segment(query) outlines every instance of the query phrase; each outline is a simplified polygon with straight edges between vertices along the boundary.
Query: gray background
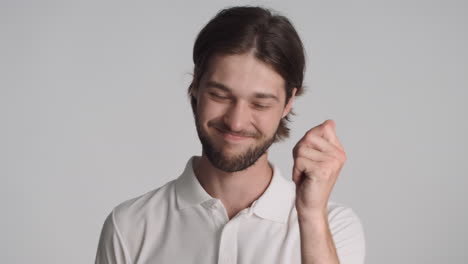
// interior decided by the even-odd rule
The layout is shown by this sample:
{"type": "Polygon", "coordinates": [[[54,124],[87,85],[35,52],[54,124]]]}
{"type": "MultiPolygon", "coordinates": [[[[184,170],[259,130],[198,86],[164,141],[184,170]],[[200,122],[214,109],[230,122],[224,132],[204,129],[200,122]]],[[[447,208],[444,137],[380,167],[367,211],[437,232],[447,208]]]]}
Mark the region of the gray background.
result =
{"type": "Polygon", "coordinates": [[[306,76],[307,93],[296,101],[291,139],[272,147],[269,158],[278,164],[286,177],[291,177],[292,161],[291,149],[307,130],[329,118],[336,120],[338,135],[349,155],[331,199],[346,204],[355,210],[364,224],[367,242],[367,263],[467,263],[467,183],[468,85],[468,4],[464,1],[222,1],[108,1],[3,1],[0,12],[0,139],[1,257],[1,263],[93,263],[99,235],[104,219],[115,205],[153,189],[178,176],[190,155],[200,155],[200,148],[186,94],[192,68],[191,54],[193,42],[199,30],[220,8],[235,4],[261,4],[274,8],[290,18],[302,37],[307,51],[308,65],[306,76]]]}

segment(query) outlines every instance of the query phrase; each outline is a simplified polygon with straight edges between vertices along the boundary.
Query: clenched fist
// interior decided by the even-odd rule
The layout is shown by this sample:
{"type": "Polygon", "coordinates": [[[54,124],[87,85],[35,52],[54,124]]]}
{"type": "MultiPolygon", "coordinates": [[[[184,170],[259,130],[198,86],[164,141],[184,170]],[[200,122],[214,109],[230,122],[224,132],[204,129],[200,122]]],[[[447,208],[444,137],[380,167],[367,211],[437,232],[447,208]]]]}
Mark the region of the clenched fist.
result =
{"type": "Polygon", "coordinates": [[[318,215],[316,214],[327,215],[327,203],[333,187],[342,168],[346,160],[346,154],[343,147],[337,137],[335,129],[336,125],[333,120],[326,120],[325,122],[307,131],[303,138],[296,144],[293,150],[294,165],[293,168],[293,180],[296,184],[296,208],[299,216],[318,215]]]}

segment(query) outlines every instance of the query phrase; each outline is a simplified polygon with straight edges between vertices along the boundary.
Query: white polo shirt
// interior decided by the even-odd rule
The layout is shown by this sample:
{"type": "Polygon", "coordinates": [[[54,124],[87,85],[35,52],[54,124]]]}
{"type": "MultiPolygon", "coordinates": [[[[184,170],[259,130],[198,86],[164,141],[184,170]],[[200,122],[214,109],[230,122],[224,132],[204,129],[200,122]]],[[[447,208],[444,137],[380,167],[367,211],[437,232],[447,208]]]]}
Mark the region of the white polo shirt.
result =
{"type": "MultiPolygon", "coordinates": [[[[124,202],[115,207],[104,222],[99,242],[95,263],[154,263],[163,264],[186,263],[209,264],[213,263],[266,264],[280,263],[301,264],[300,239],[299,227],[295,205],[295,183],[282,177],[278,168],[270,163],[273,169],[273,177],[265,192],[248,208],[242,210],[236,216],[229,220],[221,200],[211,197],[203,188],[194,174],[192,162],[196,156],[192,156],[187,163],[184,171],[179,177],[154,190],[135,198],[124,202]]],[[[330,201],[328,207],[329,225],[341,264],[364,264],[365,248],[364,234],[359,218],[350,208],[330,201]]]]}

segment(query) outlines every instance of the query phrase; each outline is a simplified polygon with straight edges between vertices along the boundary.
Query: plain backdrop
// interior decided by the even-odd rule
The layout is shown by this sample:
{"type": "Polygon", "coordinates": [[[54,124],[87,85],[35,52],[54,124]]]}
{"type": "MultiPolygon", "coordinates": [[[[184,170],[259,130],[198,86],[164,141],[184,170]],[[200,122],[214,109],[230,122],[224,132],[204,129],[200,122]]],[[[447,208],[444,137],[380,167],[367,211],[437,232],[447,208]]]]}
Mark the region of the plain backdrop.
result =
{"type": "Polygon", "coordinates": [[[291,138],[271,147],[269,158],[280,167],[285,177],[291,177],[293,147],[307,130],[330,118],[337,122],[337,133],[349,156],[332,194],[332,200],[351,206],[363,221],[367,244],[367,263],[467,263],[467,208],[468,106],[468,5],[466,1],[79,1],[0,1],[0,133],[1,263],[93,263],[103,220],[117,204],[156,188],[179,176],[188,158],[201,152],[186,91],[191,79],[193,42],[200,29],[222,8],[240,4],[261,5],[272,8],[289,17],[302,37],[307,53],[306,94],[295,101],[291,138]]]}

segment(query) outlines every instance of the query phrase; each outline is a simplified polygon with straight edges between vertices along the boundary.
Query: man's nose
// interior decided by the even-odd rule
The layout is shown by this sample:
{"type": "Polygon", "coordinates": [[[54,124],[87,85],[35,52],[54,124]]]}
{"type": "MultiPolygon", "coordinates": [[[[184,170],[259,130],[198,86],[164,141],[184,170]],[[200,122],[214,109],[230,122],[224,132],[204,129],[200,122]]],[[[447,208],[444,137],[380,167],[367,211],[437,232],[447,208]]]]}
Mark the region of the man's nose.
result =
{"type": "Polygon", "coordinates": [[[233,132],[239,132],[244,130],[247,126],[250,119],[250,113],[247,105],[246,105],[241,102],[238,102],[231,104],[227,110],[227,111],[224,116],[224,122],[228,129],[233,132]]]}

